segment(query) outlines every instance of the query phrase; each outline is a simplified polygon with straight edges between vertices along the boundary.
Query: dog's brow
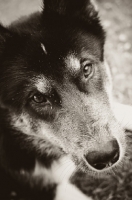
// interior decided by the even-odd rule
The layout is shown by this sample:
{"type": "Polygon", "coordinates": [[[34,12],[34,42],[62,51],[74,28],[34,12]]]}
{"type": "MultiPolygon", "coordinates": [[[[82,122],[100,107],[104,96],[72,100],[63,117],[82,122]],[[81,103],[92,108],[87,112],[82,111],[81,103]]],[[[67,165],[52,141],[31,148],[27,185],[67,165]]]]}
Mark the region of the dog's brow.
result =
{"type": "Polygon", "coordinates": [[[47,93],[51,88],[51,87],[48,80],[44,77],[43,78],[43,74],[42,76],[34,78],[33,81],[35,86],[39,92],[43,93],[47,93]]]}
{"type": "Polygon", "coordinates": [[[46,48],[45,48],[44,44],[41,43],[41,47],[45,54],[47,54],[46,48]]]}
{"type": "Polygon", "coordinates": [[[65,61],[68,68],[74,72],[81,70],[80,69],[80,63],[79,59],[78,59],[73,55],[69,55],[68,57],[67,55],[66,61],[65,61]]]}

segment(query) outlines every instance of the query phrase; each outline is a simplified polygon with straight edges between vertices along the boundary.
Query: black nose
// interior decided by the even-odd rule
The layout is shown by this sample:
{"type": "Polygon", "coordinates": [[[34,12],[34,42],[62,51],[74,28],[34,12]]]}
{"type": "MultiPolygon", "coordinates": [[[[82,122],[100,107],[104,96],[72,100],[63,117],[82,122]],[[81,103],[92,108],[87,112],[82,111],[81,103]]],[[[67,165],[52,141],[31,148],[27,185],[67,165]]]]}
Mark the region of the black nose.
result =
{"type": "Polygon", "coordinates": [[[119,146],[116,140],[114,140],[107,142],[107,143],[97,150],[90,152],[86,155],[85,156],[86,159],[89,164],[93,167],[98,170],[103,170],[101,169],[107,168],[111,166],[118,161],[119,157],[119,146]]]}

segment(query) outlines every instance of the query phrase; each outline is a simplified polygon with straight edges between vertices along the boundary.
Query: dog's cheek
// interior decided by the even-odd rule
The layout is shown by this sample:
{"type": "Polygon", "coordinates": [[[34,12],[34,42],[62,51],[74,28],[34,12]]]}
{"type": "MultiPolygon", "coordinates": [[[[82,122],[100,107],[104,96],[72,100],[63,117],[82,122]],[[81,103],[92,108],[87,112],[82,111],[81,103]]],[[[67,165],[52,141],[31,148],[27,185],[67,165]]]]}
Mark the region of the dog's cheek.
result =
{"type": "Polygon", "coordinates": [[[34,125],[35,125],[30,117],[31,116],[29,116],[24,113],[19,115],[13,114],[11,114],[10,117],[11,124],[14,129],[21,132],[22,133],[28,135],[34,135],[34,133],[33,129],[35,128],[34,125]]]}
{"type": "Polygon", "coordinates": [[[14,114],[10,117],[12,127],[16,130],[25,135],[28,136],[29,140],[31,140],[32,143],[34,147],[38,149],[39,151],[43,152],[48,149],[48,154],[57,150],[58,152],[56,153],[62,154],[61,150],[59,149],[64,149],[63,146],[63,142],[55,135],[57,135],[50,124],[46,123],[45,121],[38,118],[39,119],[35,119],[31,117],[28,113],[24,113],[20,115],[19,116],[14,114]]]}

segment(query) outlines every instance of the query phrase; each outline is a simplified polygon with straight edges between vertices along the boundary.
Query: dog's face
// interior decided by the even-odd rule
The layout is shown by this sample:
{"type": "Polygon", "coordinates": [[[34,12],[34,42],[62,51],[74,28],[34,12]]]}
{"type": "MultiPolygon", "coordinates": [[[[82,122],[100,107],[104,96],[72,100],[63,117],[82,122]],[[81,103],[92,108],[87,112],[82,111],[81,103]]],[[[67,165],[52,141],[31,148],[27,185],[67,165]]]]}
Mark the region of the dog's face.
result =
{"type": "Polygon", "coordinates": [[[95,171],[105,171],[119,163],[124,155],[125,149],[125,141],[123,131],[115,120],[112,110],[111,99],[111,84],[108,69],[104,62],[103,48],[105,36],[98,19],[97,14],[90,2],[85,0],[83,1],[69,1],[52,1],[47,0],[45,3],[45,8],[43,12],[41,37],[11,32],[6,30],[1,27],[1,58],[0,79],[1,109],[6,109],[6,119],[14,133],[26,135],[28,139],[36,149],[50,156],[60,157],[66,154],[70,156],[77,166],[87,172],[89,169],[95,171]]]}

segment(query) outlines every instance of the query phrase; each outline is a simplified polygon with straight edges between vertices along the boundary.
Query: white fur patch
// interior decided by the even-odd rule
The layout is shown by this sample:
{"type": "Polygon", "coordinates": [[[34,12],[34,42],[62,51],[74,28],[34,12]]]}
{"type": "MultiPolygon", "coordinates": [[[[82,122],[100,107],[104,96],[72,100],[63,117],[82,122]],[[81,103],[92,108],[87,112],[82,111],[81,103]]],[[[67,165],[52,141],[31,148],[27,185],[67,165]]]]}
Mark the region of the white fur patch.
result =
{"type": "Polygon", "coordinates": [[[55,200],[92,200],[92,198],[88,197],[79,190],[78,188],[71,184],[67,182],[65,182],[63,183],[59,185],[58,185],[57,189],[56,196],[55,200]]]}
{"type": "Polygon", "coordinates": [[[68,157],[64,157],[56,161],[54,161],[51,167],[51,168],[48,169],[43,167],[42,164],[37,161],[36,160],[36,165],[35,170],[33,174],[34,177],[43,177],[43,186],[50,184],[55,183],[58,185],[57,187],[55,200],[92,200],[92,199],[83,194],[81,191],[69,182],[70,177],[73,175],[76,169],[75,165],[72,160],[68,157]]]}
{"type": "Polygon", "coordinates": [[[67,67],[70,71],[72,73],[77,73],[80,69],[80,63],[79,59],[76,58],[74,54],[70,54],[72,55],[67,56],[66,60],[65,60],[67,67]]]}
{"type": "Polygon", "coordinates": [[[92,5],[94,6],[94,9],[97,13],[98,11],[99,10],[96,2],[94,1],[96,0],[91,0],[92,5]]]}
{"type": "Polygon", "coordinates": [[[62,158],[57,161],[54,161],[49,169],[45,168],[42,164],[37,161],[36,162],[35,170],[33,174],[34,177],[39,177],[37,176],[44,177],[43,184],[43,185],[47,185],[53,183],[60,184],[64,182],[68,182],[70,178],[75,171],[76,168],[75,165],[71,159],[67,156],[62,158]]]}
{"type": "Polygon", "coordinates": [[[50,91],[51,87],[49,82],[43,75],[39,75],[41,76],[34,78],[34,81],[33,79],[36,88],[37,88],[38,91],[44,94],[49,91],[50,91]]]}
{"type": "Polygon", "coordinates": [[[35,84],[36,87],[39,92],[44,93],[45,93],[45,89],[44,91],[45,87],[45,83],[41,80],[37,80],[37,82],[35,84]]]}
{"type": "Polygon", "coordinates": [[[41,47],[45,54],[47,55],[47,52],[45,47],[44,44],[41,43],[41,47]]]}

